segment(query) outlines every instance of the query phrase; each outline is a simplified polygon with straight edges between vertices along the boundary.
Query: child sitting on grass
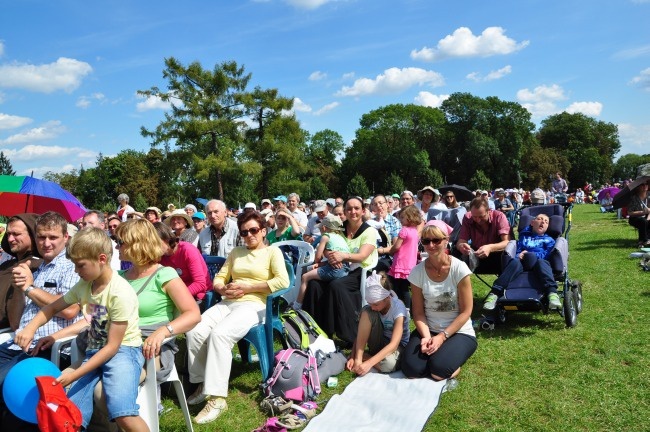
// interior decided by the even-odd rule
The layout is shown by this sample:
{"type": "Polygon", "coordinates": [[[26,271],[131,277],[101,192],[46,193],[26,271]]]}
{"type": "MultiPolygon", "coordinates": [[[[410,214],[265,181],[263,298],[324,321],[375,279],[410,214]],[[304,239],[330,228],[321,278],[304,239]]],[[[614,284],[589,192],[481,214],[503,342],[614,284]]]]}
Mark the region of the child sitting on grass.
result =
{"type": "Polygon", "coordinates": [[[88,345],[83,363],[74,371],[62,374],[56,381],[65,387],[72,383],[68,396],[79,408],[83,417],[83,427],[87,428],[93,412],[93,392],[98,380],[102,380],[110,418],[124,431],[149,431],[148,427],[139,414],[136,402],[140,375],[144,362],[141,334],[139,328],[137,295],[128,282],[111,269],[112,244],[105,232],[97,228],[86,228],[71,237],[67,246],[67,256],[75,265],[75,270],[82,279],[66,294],[52,303],[42,308],[30,323],[16,335],[16,342],[24,349],[29,346],[37,329],[48,322],[53,316],[72,304],[79,303],[91,319],[88,335],[88,345]]]}
{"type": "Polygon", "coordinates": [[[292,307],[296,310],[301,309],[308,282],[311,280],[316,280],[329,281],[347,276],[350,269],[348,263],[343,263],[342,268],[334,268],[326,261],[322,261],[325,251],[336,251],[349,254],[350,252],[347,242],[343,235],[343,224],[341,220],[337,215],[329,214],[323,218],[320,227],[322,235],[316,251],[314,268],[308,272],[302,275],[301,284],[298,296],[292,307]]]}
{"type": "Polygon", "coordinates": [[[346,368],[360,376],[365,375],[373,368],[383,373],[389,373],[398,369],[400,356],[410,337],[409,326],[409,314],[404,304],[390,288],[385,274],[379,274],[374,271],[372,275],[367,278],[366,291],[366,300],[368,304],[363,307],[358,328],[357,337],[351,351],[351,355],[346,364],[346,368]],[[368,352],[364,352],[367,344],[368,352]]]}

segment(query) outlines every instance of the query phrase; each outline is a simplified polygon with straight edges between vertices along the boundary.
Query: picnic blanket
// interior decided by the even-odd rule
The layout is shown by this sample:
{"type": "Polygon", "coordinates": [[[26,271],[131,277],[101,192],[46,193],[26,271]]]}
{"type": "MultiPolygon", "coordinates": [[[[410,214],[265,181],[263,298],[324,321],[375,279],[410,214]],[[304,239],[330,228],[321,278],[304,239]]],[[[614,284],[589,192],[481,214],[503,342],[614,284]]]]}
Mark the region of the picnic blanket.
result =
{"type": "Polygon", "coordinates": [[[358,432],[366,431],[370,432],[421,431],[429,417],[436,409],[446,381],[435,382],[429,379],[406,379],[401,371],[389,374],[371,373],[357,378],[340,394],[335,395],[330,399],[322,413],[312,419],[304,431],[309,432],[353,431],[358,432]]]}

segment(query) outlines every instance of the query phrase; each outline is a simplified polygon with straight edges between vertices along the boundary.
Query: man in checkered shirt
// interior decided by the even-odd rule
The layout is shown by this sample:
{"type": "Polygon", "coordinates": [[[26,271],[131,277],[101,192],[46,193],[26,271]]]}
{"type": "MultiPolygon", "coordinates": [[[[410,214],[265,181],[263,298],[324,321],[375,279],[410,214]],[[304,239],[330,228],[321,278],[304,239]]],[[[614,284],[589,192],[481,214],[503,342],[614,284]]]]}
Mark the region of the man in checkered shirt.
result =
{"type": "MultiPolygon", "coordinates": [[[[34,317],[42,306],[52,303],[68,291],[79,281],[79,277],[75,272],[75,265],[66,258],[65,248],[68,240],[67,221],[59,214],[55,212],[47,212],[37,218],[36,223],[36,246],[43,261],[33,275],[27,263],[20,264],[13,271],[13,286],[20,290],[25,297],[25,305],[18,330],[21,331],[34,317]]],[[[56,315],[50,322],[38,329],[29,350],[33,349],[37,341],[42,337],[50,335],[83,318],[78,305],[73,305],[56,315]]],[[[31,356],[30,352],[24,352],[12,340],[0,345],[0,386],[13,365],[31,356]]],[[[50,358],[50,349],[36,353],[38,357],[50,358]]]]}

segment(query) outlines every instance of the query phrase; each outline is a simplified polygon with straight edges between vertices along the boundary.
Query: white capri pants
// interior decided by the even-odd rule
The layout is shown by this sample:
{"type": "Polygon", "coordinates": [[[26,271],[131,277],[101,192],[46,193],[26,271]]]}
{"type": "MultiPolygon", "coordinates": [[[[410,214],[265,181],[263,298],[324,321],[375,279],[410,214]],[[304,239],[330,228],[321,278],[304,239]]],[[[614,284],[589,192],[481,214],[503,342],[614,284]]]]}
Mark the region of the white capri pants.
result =
{"type": "Polygon", "coordinates": [[[212,396],[227,397],[229,377],[232,364],[232,351],[235,344],[245,336],[252,327],[264,321],[266,305],[260,302],[250,301],[223,301],[206,310],[202,315],[201,321],[190,331],[186,333],[188,353],[190,382],[195,383],[204,383],[203,393],[212,396]]]}

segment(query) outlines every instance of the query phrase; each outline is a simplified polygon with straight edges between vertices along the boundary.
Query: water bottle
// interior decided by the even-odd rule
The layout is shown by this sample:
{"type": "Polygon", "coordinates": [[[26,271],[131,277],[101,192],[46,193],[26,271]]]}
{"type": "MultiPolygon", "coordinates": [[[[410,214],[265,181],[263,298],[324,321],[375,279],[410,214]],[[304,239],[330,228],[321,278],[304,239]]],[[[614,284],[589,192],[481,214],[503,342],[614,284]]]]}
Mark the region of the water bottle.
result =
{"type": "Polygon", "coordinates": [[[454,378],[449,378],[443,389],[443,393],[446,392],[455,390],[458,386],[459,385],[458,380],[457,380],[454,378]]]}

